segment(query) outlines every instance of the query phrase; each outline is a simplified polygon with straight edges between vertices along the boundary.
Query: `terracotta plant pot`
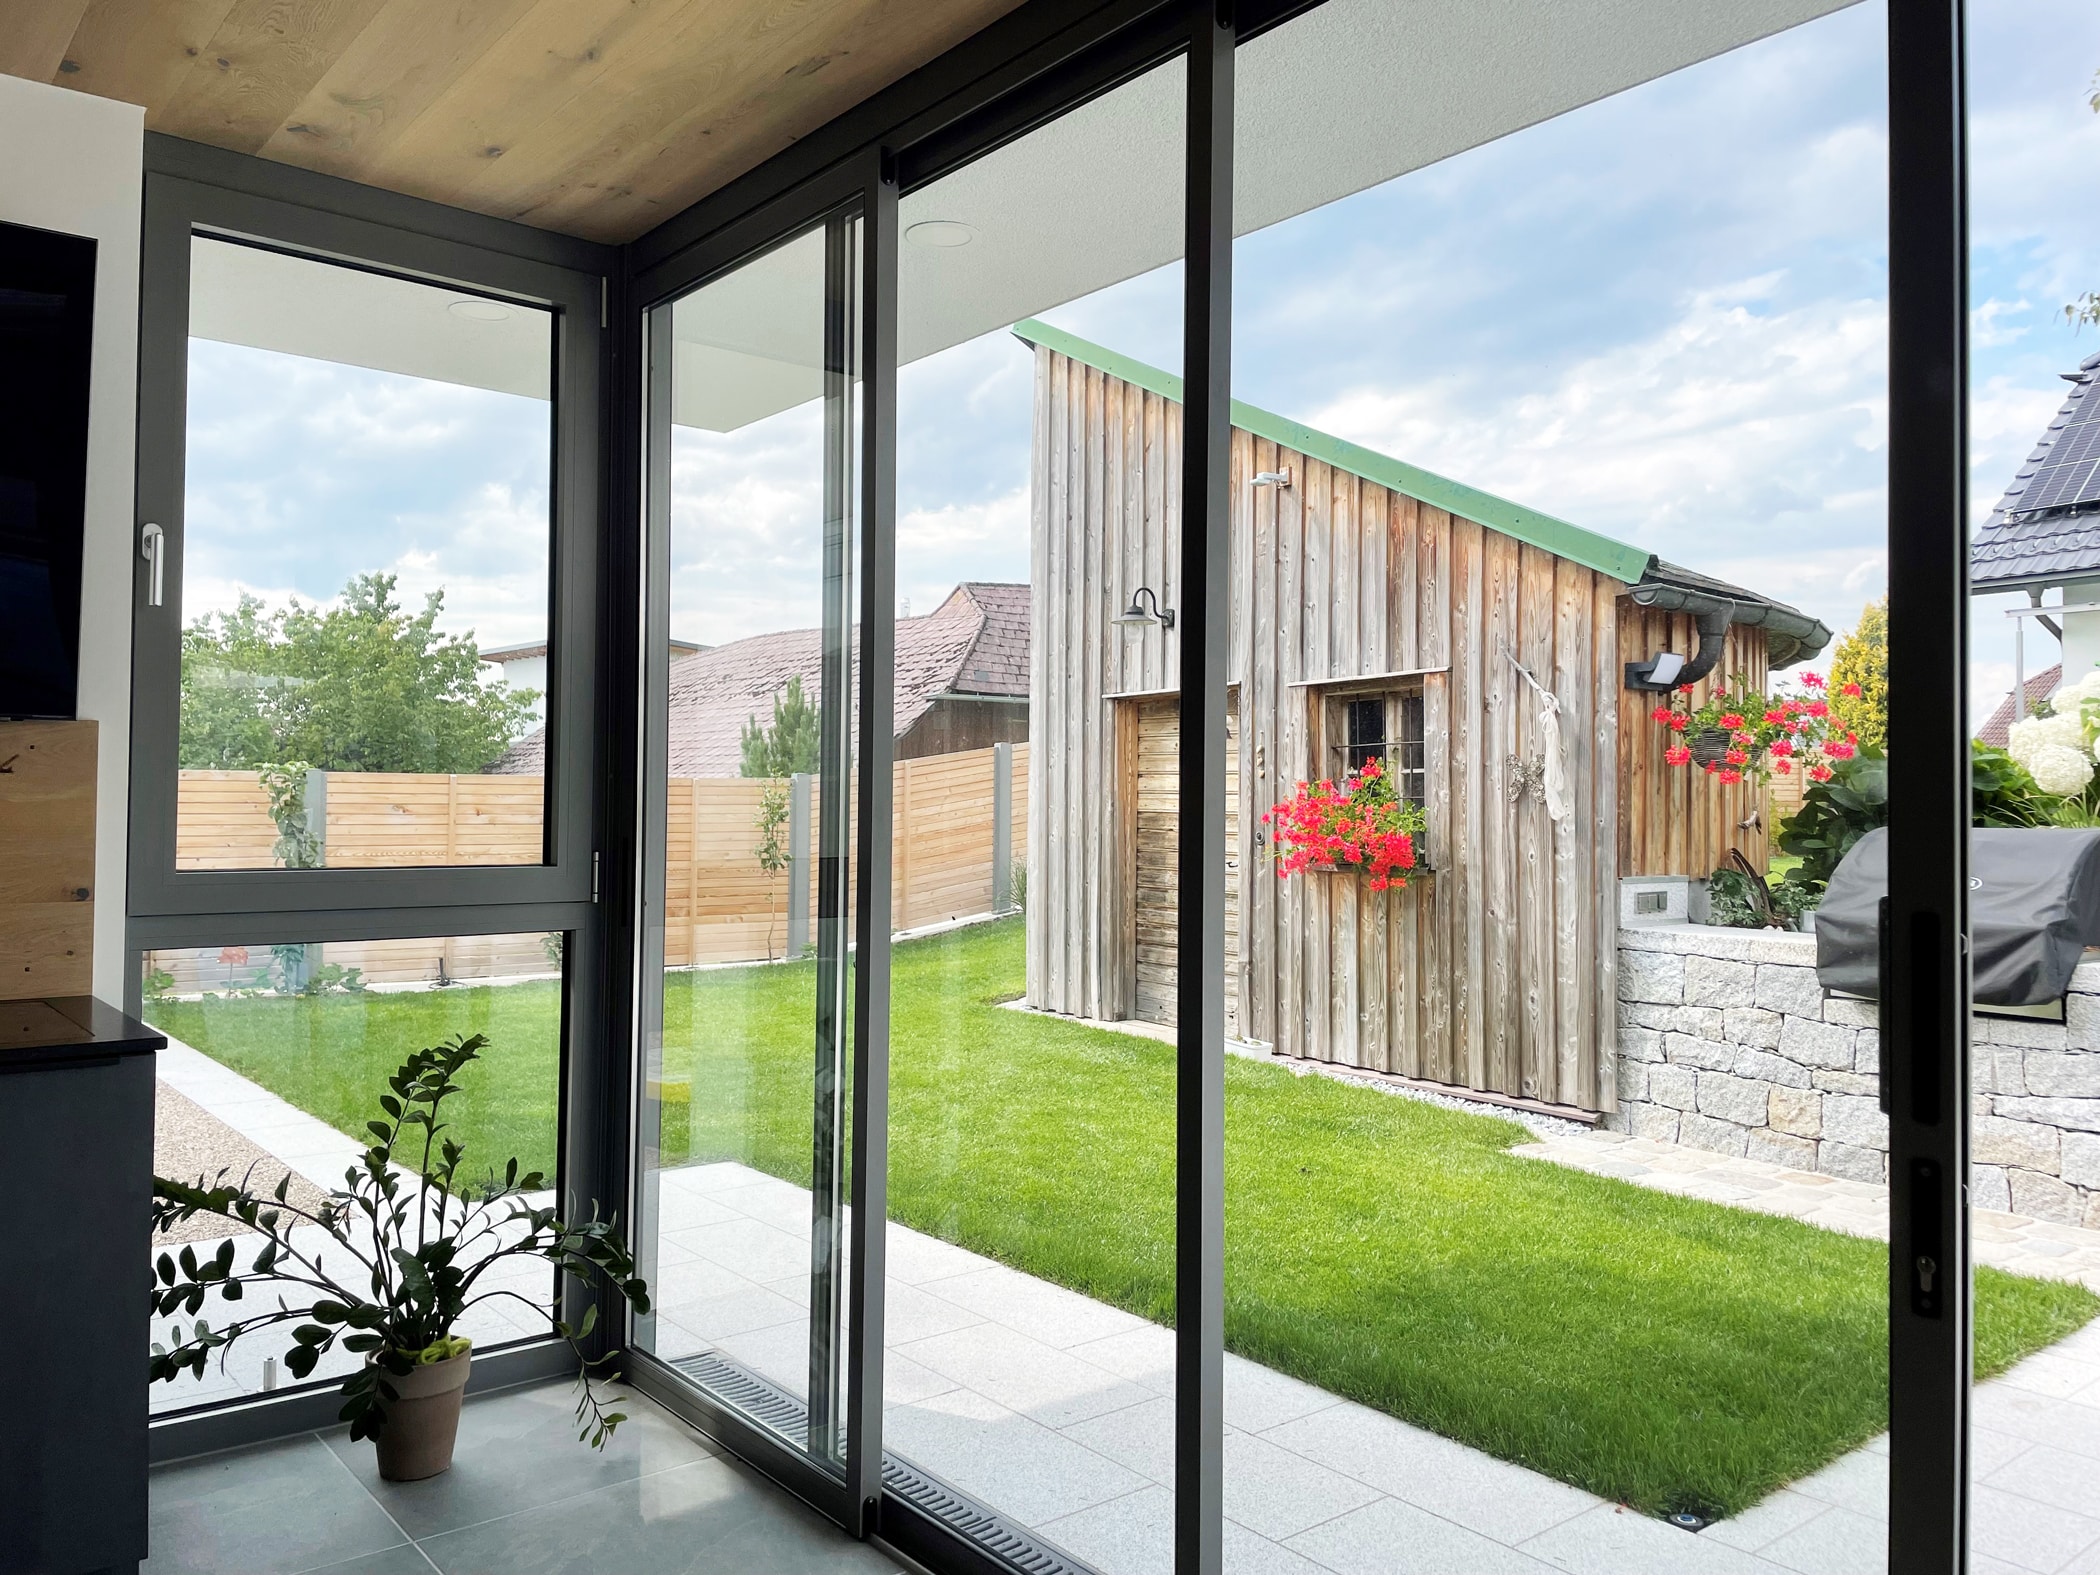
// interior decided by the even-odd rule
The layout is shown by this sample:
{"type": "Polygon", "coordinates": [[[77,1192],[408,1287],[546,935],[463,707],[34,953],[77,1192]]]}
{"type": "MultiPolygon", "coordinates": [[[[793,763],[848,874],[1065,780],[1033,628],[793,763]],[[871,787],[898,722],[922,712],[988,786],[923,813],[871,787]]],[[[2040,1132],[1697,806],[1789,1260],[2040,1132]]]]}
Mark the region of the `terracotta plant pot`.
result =
{"type": "Polygon", "coordinates": [[[470,1350],[438,1362],[415,1367],[409,1375],[386,1378],[401,1397],[388,1405],[386,1421],[374,1437],[380,1476],[389,1481],[418,1481],[445,1472],[451,1464],[472,1354],[470,1350]]]}

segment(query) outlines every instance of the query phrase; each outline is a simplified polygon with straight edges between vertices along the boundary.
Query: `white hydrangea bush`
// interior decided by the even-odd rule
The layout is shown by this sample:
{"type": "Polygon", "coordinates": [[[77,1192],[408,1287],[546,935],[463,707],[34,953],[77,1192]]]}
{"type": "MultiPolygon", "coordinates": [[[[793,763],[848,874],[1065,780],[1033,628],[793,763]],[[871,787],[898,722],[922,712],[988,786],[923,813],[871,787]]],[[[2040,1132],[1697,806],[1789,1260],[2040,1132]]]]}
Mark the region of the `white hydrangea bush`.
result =
{"type": "Polygon", "coordinates": [[[2009,730],[2006,752],[2030,773],[2044,793],[2067,797],[2082,795],[2093,782],[2100,749],[2100,699],[2100,667],[2052,695],[2050,713],[2014,721],[2009,730]]]}

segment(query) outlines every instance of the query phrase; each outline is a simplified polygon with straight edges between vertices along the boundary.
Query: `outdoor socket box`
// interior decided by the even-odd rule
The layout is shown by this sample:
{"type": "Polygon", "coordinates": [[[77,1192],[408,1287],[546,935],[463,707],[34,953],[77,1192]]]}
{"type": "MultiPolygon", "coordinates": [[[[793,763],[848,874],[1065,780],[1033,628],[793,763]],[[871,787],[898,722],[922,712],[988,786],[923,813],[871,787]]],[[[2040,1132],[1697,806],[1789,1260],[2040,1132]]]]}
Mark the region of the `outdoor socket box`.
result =
{"type": "Polygon", "coordinates": [[[1708,908],[1705,880],[1686,876],[1654,876],[1624,877],[1620,880],[1619,921],[1621,929],[1707,922],[1708,908]]]}

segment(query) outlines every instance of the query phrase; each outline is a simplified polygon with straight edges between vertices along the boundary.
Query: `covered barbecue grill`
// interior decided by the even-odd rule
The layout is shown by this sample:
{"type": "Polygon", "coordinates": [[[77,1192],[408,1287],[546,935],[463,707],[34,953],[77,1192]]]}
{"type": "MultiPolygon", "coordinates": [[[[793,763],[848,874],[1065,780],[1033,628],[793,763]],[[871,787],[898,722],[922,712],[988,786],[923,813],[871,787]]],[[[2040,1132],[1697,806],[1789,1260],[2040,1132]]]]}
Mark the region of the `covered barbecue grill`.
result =
{"type": "MultiPolygon", "coordinates": [[[[2062,1000],[2085,947],[2100,943],[2100,829],[2042,828],[1980,828],[1971,832],[1970,905],[1974,999],[1978,1005],[2035,1006],[2062,1000]]],[[[1877,998],[1880,900],[1887,892],[1889,833],[1885,827],[1868,833],[1843,858],[1816,913],[1818,975],[1824,990],[1877,998]]]]}

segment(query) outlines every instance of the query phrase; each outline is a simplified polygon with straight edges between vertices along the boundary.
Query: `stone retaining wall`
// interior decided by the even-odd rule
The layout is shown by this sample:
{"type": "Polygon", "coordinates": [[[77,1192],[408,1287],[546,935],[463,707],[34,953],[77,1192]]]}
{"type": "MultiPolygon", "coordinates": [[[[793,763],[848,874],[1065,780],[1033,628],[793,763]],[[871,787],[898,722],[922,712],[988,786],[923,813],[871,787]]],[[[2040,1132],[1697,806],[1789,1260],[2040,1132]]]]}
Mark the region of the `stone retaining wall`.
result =
{"type": "MultiPolygon", "coordinates": [[[[1887,1121],[1878,1108],[1879,1040],[1873,1004],[1824,996],[1816,977],[1814,936],[1688,925],[1619,931],[1617,1077],[1620,1108],[1603,1122],[1613,1130],[1865,1181],[1886,1180],[1887,1121]]],[[[1987,1017],[1973,1019],[1973,1202],[1976,1206],[2100,1229],[2100,962],[2077,968],[2065,1024],[1987,1017]]]]}

